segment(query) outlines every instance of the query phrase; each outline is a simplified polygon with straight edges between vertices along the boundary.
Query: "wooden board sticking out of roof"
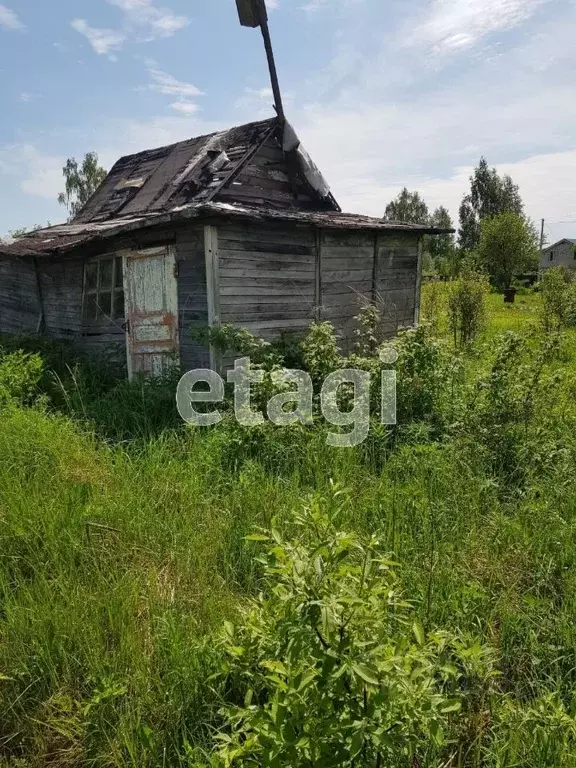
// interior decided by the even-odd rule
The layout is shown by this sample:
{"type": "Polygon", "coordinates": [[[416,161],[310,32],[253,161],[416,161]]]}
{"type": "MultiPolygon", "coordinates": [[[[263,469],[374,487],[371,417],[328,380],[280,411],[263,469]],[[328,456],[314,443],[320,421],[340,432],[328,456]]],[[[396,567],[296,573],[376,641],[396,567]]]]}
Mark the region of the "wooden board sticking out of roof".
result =
{"type": "Polygon", "coordinates": [[[254,28],[259,26],[265,18],[266,11],[265,7],[264,0],[236,0],[239,17],[241,25],[254,28]]]}

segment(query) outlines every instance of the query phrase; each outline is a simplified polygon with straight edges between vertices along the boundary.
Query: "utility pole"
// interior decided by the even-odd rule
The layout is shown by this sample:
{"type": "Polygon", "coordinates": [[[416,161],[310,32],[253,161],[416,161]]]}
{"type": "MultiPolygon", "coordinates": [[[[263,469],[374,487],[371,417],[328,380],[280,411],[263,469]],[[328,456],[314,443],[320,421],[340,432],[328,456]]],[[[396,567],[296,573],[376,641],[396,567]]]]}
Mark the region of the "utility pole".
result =
{"type": "Polygon", "coordinates": [[[540,244],[540,256],[542,256],[543,247],[544,245],[544,229],[545,221],[544,217],[541,221],[541,225],[540,244]]]}
{"type": "Polygon", "coordinates": [[[281,123],[285,123],[285,116],[277,72],[268,23],[268,17],[265,2],[265,0],[236,0],[237,7],[241,25],[254,28],[259,26],[263,37],[269,70],[276,112],[281,123]]]}

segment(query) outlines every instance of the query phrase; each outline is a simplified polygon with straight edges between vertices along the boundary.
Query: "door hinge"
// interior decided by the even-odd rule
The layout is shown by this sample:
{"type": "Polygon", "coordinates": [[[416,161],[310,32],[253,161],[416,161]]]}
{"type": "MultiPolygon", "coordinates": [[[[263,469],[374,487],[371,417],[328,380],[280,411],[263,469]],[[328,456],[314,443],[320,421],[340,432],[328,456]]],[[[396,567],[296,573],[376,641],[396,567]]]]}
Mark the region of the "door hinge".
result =
{"type": "Polygon", "coordinates": [[[176,279],[179,277],[179,263],[175,261],[173,269],[173,274],[176,279]]]}

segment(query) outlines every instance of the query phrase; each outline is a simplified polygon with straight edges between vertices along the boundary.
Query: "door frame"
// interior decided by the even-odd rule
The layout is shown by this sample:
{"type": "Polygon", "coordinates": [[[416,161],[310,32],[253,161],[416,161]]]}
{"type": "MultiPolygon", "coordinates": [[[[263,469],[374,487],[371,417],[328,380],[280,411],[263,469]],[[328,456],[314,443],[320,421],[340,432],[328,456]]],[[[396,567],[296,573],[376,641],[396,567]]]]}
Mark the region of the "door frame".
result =
{"type": "Polygon", "coordinates": [[[179,319],[178,284],[177,256],[175,246],[167,244],[162,246],[140,247],[118,251],[117,255],[122,257],[123,279],[125,310],[125,331],[127,368],[128,378],[131,382],[134,376],[131,342],[130,311],[130,292],[128,284],[128,275],[127,262],[150,257],[164,252],[167,257],[171,257],[173,265],[173,281],[167,281],[166,286],[167,293],[173,287],[173,292],[170,303],[174,309],[176,346],[174,350],[180,360],[179,319]]]}

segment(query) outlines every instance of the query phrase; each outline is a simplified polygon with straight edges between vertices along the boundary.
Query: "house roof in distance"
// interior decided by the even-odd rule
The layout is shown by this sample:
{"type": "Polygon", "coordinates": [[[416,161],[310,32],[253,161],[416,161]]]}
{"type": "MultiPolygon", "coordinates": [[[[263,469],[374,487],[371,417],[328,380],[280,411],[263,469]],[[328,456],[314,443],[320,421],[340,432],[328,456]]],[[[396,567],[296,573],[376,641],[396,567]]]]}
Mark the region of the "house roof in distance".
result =
{"type": "Polygon", "coordinates": [[[559,246],[560,245],[564,243],[568,243],[572,245],[576,245],[576,239],[570,238],[563,238],[555,243],[545,247],[542,252],[544,252],[559,246]]]}

